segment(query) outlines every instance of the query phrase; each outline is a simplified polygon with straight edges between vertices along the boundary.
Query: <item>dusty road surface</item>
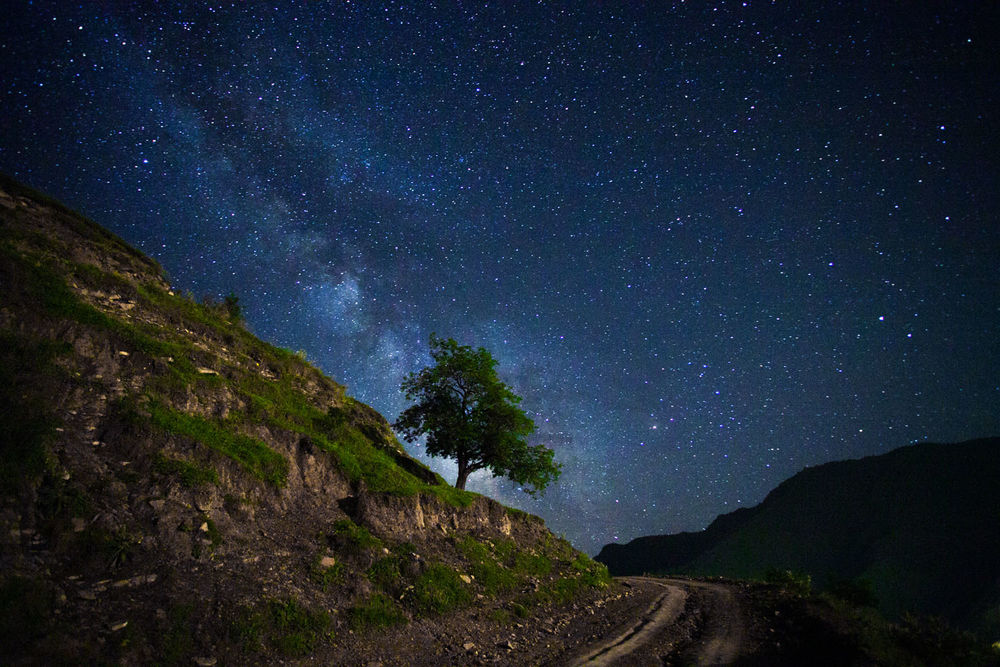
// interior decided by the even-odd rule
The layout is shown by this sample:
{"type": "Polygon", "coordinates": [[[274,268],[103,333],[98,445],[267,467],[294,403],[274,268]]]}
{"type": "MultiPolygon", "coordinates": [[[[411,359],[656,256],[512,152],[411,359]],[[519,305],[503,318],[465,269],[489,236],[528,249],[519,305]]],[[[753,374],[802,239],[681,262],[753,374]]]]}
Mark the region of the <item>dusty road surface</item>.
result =
{"type": "Polygon", "coordinates": [[[746,637],[745,624],[738,600],[728,584],[680,579],[664,579],[644,577],[627,577],[620,580],[626,585],[638,589],[659,588],[658,593],[644,613],[624,622],[611,634],[568,653],[557,664],[565,665],[599,667],[614,665],[662,665],[674,662],[701,665],[729,665],[744,652],[746,637]]]}

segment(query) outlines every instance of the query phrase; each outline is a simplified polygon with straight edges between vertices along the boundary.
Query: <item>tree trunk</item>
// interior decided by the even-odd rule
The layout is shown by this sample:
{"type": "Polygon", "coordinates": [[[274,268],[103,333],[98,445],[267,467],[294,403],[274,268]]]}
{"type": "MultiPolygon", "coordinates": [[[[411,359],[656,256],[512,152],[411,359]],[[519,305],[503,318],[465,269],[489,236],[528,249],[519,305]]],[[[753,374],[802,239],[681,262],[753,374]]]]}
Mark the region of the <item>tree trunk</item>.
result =
{"type": "Polygon", "coordinates": [[[455,489],[464,490],[465,488],[466,482],[469,475],[470,471],[467,466],[460,463],[459,465],[458,474],[455,485],[455,489]]]}

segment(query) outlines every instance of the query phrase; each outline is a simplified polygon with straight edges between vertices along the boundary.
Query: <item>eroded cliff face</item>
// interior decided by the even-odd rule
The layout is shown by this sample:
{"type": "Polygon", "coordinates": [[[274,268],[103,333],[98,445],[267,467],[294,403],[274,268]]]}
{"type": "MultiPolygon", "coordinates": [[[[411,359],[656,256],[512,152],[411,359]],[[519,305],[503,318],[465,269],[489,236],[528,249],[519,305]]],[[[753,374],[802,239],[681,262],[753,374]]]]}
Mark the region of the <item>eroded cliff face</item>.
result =
{"type": "Polygon", "coordinates": [[[0,180],[0,403],[3,412],[0,502],[0,615],[9,615],[3,653],[44,661],[68,657],[144,664],[168,654],[179,660],[259,661],[308,655],[340,656],[350,635],[356,652],[384,626],[462,609],[477,597],[543,605],[530,596],[561,580],[599,586],[602,571],[546,530],[540,520],[474,494],[456,491],[404,451],[381,414],[347,396],[343,388],[297,356],[253,338],[232,310],[172,293],[157,264],[95,224],[5,178],[0,180]],[[294,616],[304,627],[293,631],[281,625],[294,616]]]}

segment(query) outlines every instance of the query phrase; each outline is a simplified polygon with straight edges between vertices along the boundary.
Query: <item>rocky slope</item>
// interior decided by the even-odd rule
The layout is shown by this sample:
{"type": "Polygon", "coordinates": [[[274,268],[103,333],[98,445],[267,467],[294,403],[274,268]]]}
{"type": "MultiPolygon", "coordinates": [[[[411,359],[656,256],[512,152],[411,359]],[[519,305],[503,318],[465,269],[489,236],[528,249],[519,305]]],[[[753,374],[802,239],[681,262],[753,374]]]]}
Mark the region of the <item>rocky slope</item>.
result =
{"type": "Polygon", "coordinates": [[[480,660],[484,642],[498,656],[514,647],[497,646],[497,639],[518,633],[532,617],[558,618],[560,611],[607,594],[607,571],[551,534],[540,520],[475,494],[457,491],[404,452],[384,418],[296,355],[258,340],[243,328],[235,303],[201,303],[172,291],[157,264],[97,225],[4,176],[0,183],[0,656],[13,663],[239,664],[305,660],[344,664],[397,659],[400,651],[480,660]],[[461,629],[474,614],[480,636],[463,642],[461,629]]]}
{"type": "Polygon", "coordinates": [[[642,537],[624,545],[607,545],[596,558],[616,574],[655,572],[761,578],[778,569],[811,575],[814,584],[874,601],[889,617],[898,618],[908,611],[945,617],[961,627],[1000,636],[1000,479],[1000,439],[994,438],[947,445],[926,443],[904,447],[883,455],[822,465],[805,470],[775,488],[760,505],[721,516],[702,532],[642,537]]]}

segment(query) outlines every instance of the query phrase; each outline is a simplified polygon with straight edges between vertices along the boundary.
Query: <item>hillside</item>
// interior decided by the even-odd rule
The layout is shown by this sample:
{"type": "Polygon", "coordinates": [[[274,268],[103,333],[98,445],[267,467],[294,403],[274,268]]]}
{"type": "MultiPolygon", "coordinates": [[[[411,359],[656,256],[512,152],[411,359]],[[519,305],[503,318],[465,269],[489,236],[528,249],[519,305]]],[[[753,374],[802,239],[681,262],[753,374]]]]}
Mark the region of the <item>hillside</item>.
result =
{"type": "Polygon", "coordinates": [[[761,578],[774,569],[808,573],[818,587],[872,586],[880,608],[894,618],[906,611],[943,616],[964,627],[1000,634],[1000,483],[1000,438],[952,444],[917,444],[865,459],[830,463],[802,471],[774,489],[760,505],[719,517],[703,532],[642,537],[624,545],[606,545],[597,557],[614,575],[645,572],[720,575],[743,578],[761,578]]]}
{"type": "Polygon", "coordinates": [[[295,354],[260,341],[244,328],[235,302],[202,303],[173,291],[158,265],[100,226],[4,176],[0,183],[0,646],[6,663],[241,664],[307,659],[324,664],[366,664],[409,654],[413,662],[453,662],[487,640],[491,648],[523,626],[518,620],[556,613],[608,587],[607,571],[549,532],[540,519],[452,487],[405,452],[383,417],[295,354]],[[470,639],[462,628],[474,609],[479,634],[470,639]]]}

